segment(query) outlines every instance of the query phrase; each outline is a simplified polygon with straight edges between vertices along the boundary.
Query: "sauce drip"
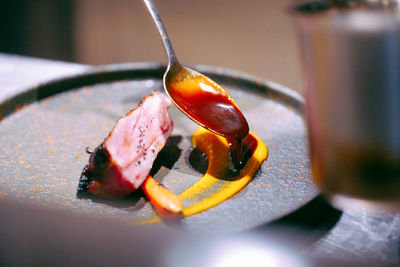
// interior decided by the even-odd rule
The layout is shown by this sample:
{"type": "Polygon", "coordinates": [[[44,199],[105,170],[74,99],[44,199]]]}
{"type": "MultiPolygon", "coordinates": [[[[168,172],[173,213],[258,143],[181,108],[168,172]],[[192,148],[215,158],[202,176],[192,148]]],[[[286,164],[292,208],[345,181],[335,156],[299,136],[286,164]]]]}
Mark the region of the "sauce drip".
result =
{"type": "Polygon", "coordinates": [[[246,163],[246,162],[251,156],[254,152],[257,146],[257,140],[253,135],[249,134],[244,139],[232,140],[227,139],[231,153],[231,157],[234,169],[239,172],[241,168],[243,168],[246,163]]]}
{"type": "Polygon", "coordinates": [[[241,139],[227,139],[231,153],[232,162],[236,170],[240,170],[243,163],[242,152],[243,148],[244,150],[243,144],[243,140],[241,139]]]}
{"type": "MultiPolygon", "coordinates": [[[[186,78],[175,80],[174,79],[166,81],[167,90],[171,98],[184,113],[203,127],[211,131],[228,139],[232,145],[230,146],[233,152],[235,160],[233,161],[236,168],[240,169],[242,162],[242,158],[241,154],[242,148],[242,139],[248,135],[249,129],[247,121],[238,107],[229,94],[219,85],[210,79],[202,75],[186,78]]],[[[177,76],[179,77],[179,72],[177,76]]]]}

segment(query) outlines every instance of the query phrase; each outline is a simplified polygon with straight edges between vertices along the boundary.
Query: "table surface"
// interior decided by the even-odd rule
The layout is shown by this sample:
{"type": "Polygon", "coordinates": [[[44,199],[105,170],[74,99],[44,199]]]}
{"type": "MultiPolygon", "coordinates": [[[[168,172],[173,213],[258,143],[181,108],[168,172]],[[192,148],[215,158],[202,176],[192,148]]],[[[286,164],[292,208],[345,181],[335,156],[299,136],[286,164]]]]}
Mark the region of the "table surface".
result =
{"type": "MultiPolygon", "coordinates": [[[[365,210],[340,211],[333,208],[321,197],[317,197],[305,206],[293,213],[279,220],[254,230],[258,233],[279,239],[281,243],[289,244],[298,251],[300,256],[308,260],[311,265],[352,265],[356,263],[361,266],[395,266],[400,265],[400,213],[392,211],[382,211],[378,214],[372,214],[365,210]]],[[[38,211],[34,208],[26,207],[15,207],[11,204],[0,203],[1,224],[0,237],[0,263],[24,264],[43,263],[43,254],[38,249],[33,250],[21,244],[21,226],[25,229],[23,241],[28,244],[36,241],[38,233],[43,233],[50,241],[43,241],[48,250],[54,249],[53,245],[60,243],[59,239],[68,240],[72,238],[73,234],[67,235],[58,231],[54,232],[57,226],[53,227],[52,237],[39,226],[48,220],[46,211],[38,211]],[[14,260],[21,253],[28,257],[23,260],[14,260]],[[14,248],[10,248],[9,243],[16,245],[14,248]],[[28,221],[31,228],[24,225],[28,221]],[[33,229],[40,232],[32,233],[33,229]],[[18,225],[14,222],[18,220],[18,225]]],[[[91,66],[4,54],[0,54],[0,103],[8,97],[25,89],[56,78],[65,77],[87,71],[91,66]]],[[[77,259],[82,260],[82,255],[73,250],[65,249],[66,253],[52,257],[53,263],[63,259],[70,259],[67,253],[74,253],[77,259]]],[[[61,213],[58,218],[64,218],[59,223],[60,227],[64,227],[68,220],[75,220],[70,216],[61,213]]],[[[121,247],[111,242],[108,245],[110,249],[118,247],[120,255],[124,251],[121,247]]],[[[127,236],[121,236],[120,241],[127,244],[132,241],[123,240],[127,236]]],[[[64,246],[68,248],[68,244],[63,242],[64,246]]],[[[95,259],[88,262],[96,263],[95,259]]]]}

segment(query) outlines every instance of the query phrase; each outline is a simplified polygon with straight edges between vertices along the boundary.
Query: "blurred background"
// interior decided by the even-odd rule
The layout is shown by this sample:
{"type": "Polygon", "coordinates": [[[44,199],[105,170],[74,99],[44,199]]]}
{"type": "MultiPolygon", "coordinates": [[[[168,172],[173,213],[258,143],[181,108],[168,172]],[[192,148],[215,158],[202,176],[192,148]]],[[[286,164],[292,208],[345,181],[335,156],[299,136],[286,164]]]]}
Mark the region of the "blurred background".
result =
{"type": "MultiPolygon", "coordinates": [[[[166,63],[166,57],[159,35],[144,5],[141,0],[8,0],[3,0],[0,8],[1,32],[0,52],[16,54],[95,65],[111,64],[127,62],[155,62],[166,63]]],[[[233,69],[256,75],[262,78],[278,82],[297,91],[301,90],[300,70],[298,61],[294,30],[287,12],[288,0],[245,0],[154,0],[166,26],[178,57],[183,64],[188,65],[200,64],[233,69]]]]}

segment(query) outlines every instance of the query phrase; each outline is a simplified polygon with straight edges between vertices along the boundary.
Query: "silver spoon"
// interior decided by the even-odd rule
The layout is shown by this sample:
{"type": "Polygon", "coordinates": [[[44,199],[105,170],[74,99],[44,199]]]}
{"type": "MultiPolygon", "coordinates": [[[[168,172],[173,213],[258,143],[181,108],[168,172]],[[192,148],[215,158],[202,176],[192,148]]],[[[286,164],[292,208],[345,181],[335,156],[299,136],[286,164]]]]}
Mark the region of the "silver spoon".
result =
{"type": "Polygon", "coordinates": [[[249,129],[247,121],[238,107],[229,94],[220,86],[215,82],[198,72],[183,66],[179,63],[173,49],[168,35],[156,8],[151,0],[144,0],[145,3],[154,21],[161,36],[168,58],[168,66],[163,78],[163,82],[164,88],[175,105],[186,115],[191,119],[203,127],[234,142],[240,144],[242,139],[248,135],[249,129]]]}

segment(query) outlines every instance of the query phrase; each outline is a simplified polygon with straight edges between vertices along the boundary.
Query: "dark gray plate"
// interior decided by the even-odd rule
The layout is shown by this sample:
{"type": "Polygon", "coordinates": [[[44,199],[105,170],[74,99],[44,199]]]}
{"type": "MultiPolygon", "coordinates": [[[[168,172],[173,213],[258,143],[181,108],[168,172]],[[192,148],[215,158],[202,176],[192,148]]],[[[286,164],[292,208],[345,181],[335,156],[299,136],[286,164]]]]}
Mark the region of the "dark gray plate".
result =
{"type": "MultiPolygon", "coordinates": [[[[162,90],[161,79],[165,68],[157,64],[140,64],[136,63],[95,68],[90,72],[66,79],[58,80],[30,89],[0,104],[0,200],[67,210],[77,213],[96,215],[132,223],[154,216],[154,212],[150,205],[137,194],[120,201],[106,201],[95,199],[77,198],[76,193],[78,180],[82,169],[87,162],[88,156],[85,152],[86,147],[94,148],[101,142],[119,117],[137,105],[141,99],[155,89],[162,90]]],[[[302,206],[317,195],[317,190],[311,182],[305,128],[301,113],[303,102],[302,98],[292,91],[274,83],[261,81],[251,76],[228,70],[199,66],[195,68],[218,82],[232,95],[248,120],[251,130],[263,139],[269,149],[269,156],[248,186],[234,197],[207,211],[184,219],[181,226],[191,229],[210,229],[234,231],[248,229],[264,224],[288,214],[302,206]]],[[[170,111],[175,123],[172,148],[178,156],[178,161],[170,168],[162,167],[156,176],[172,191],[181,193],[203,175],[188,167],[187,158],[190,153],[190,136],[198,127],[174,107],[170,111]]]]}

